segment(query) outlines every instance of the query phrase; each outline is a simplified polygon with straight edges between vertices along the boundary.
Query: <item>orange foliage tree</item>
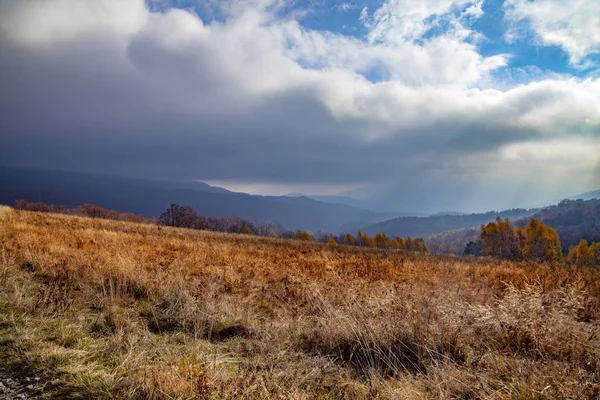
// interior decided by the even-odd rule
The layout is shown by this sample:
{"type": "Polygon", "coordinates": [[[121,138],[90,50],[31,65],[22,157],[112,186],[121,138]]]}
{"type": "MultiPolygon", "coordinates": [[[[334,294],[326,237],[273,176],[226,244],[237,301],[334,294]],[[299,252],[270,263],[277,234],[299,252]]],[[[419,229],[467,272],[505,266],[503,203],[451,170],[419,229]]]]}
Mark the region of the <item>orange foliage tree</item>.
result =
{"type": "Polygon", "coordinates": [[[484,255],[513,260],[518,260],[523,259],[537,261],[560,261],[562,258],[562,251],[559,236],[553,228],[535,219],[531,219],[525,228],[514,228],[511,222],[507,219],[503,220],[498,217],[495,222],[490,222],[489,224],[481,226],[480,242],[482,246],[484,255]]]}
{"type": "Polygon", "coordinates": [[[295,232],[293,238],[294,240],[311,241],[311,242],[314,240],[311,234],[305,231],[299,230],[295,232]]]}
{"type": "Polygon", "coordinates": [[[357,233],[356,242],[355,240],[355,245],[363,247],[375,247],[375,240],[367,234],[362,232],[359,230],[357,233]]]}
{"type": "Polygon", "coordinates": [[[390,246],[395,249],[401,249],[403,244],[403,240],[402,238],[394,237],[394,238],[390,240],[390,246]]]}
{"type": "Polygon", "coordinates": [[[516,231],[508,219],[503,220],[497,216],[496,222],[491,222],[486,225],[481,226],[480,242],[483,248],[483,254],[490,256],[514,260],[521,259],[522,255],[521,248],[519,244],[519,238],[516,231]]]}
{"type": "Polygon", "coordinates": [[[531,219],[528,223],[525,229],[525,237],[522,252],[523,257],[528,260],[541,261],[558,261],[562,260],[562,248],[558,234],[553,228],[535,219],[531,219]]]}
{"type": "Polygon", "coordinates": [[[351,234],[347,233],[347,235],[346,233],[343,240],[343,244],[347,245],[351,245],[352,246],[355,244],[355,240],[353,236],[351,234]]]}
{"type": "Polygon", "coordinates": [[[589,246],[587,240],[582,239],[578,245],[574,245],[570,247],[568,257],[568,261],[578,266],[596,267],[600,267],[600,243],[593,243],[589,246]]]}
{"type": "Polygon", "coordinates": [[[381,248],[386,248],[390,247],[390,242],[386,234],[382,232],[383,233],[377,233],[374,238],[376,247],[381,248]]]}

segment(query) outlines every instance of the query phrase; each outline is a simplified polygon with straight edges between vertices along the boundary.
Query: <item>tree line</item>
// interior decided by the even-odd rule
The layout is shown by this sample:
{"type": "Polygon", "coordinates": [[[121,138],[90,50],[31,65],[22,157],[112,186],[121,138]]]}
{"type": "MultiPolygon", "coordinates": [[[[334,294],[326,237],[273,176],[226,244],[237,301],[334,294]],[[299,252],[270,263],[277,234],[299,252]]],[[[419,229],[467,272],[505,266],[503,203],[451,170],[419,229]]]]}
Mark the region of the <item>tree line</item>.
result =
{"type": "Polygon", "coordinates": [[[553,228],[536,219],[530,219],[525,228],[515,227],[508,218],[504,219],[497,217],[496,221],[481,226],[481,231],[477,242],[469,242],[466,246],[464,255],[483,255],[512,260],[525,260],[553,262],[562,260],[562,249],[559,236],[553,228]]]}
{"type": "MultiPolygon", "coordinates": [[[[471,241],[465,246],[464,255],[483,255],[512,260],[528,260],[542,262],[558,262],[563,260],[563,249],[559,235],[555,229],[534,218],[530,219],[524,227],[514,226],[509,219],[502,219],[498,216],[496,221],[481,226],[479,237],[477,241],[471,241]]],[[[578,266],[600,266],[600,243],[588,244],[587,240],[582,239],[578,245],[571,245],[568,252],[567,261],[578,266]]]]}
{"type": "Polygon", "coordinates": [[[575,265],[579,266],[590,267],[600,267],[600,242],[588,244],[587,240],[582,239],[578,245],[571,245],[568,256],[568,261],[575,265]]]}
{"type": "MultiPolygon", "coordinates": [[[[393,249],[415,252],[428,253],[428,248],[422,238],[411,238],[389,237],[384,233],[378,233],[373,236],[359,230],[356,235],[346,233],[337,235],[319,232],[314,235],[302,230],[293,231],[284,229],[281,225],[275,223],[259,224],[236,217],[205,217],[200,215],[191,207],[172,204],[156,219],[131,213],[123,213],[107,209],[91,204],[84,204],[72,209],[58,207],[40,202],[29,202],[17,199],[12,205],[14,209],[38,212],[57,213],[94,218],[98,218],[213,231],[245,234],[324,243],[332,245],[345,245],[370,248],[393,249]]],[[[555,262],[563,260],[563,247],[560,236],[555,229],[535,218],[530,219],[524,227],[516,226],[507,218],[503,219],[497,217],[496,221],[481,225],[478,239],[470,241],[465,247],[463,254],[477,256],[481,255],[513,260],[528,260],[544,262],[555,262]]],[[[574,265],[593,267],[600,266],[600,240],[590,241],[582,238],[578,244],[569,245],[566,261],[574,265]]],[[[567,201],[560,204],[557,208],[565,208],[565,206],[579,205],[580,201],[567,201]]],[[[595,230],[600,237],[600,229],[593,223],[590,230],[595,230]]]]}
{"type": "Polygon", "coordinates": [[[93,218],[142,223],[156,223],[156,219],[142,215],[131,213],[125,213],[107,209],[88,203],[81,205],[71,209],[48,204],[41,202],[30,202],[23,200],[17,200],[10,206],[17,210],[47,213],[56,213],[70,215],[93,218]]]}
{"type": "Polygon", "coordinates": [[[319,232],[313,236],[309,232],[301,230],[292,231],[284,229],[281,225],[273,223],[267,224],[259,224],[236,217],[205,217],[200,215],[191,207],[178,205],[173,203],[158,217],[158,223],[162,225],[167,226],[224,232],[254,235],[323,243],[334,245],[340,244],[361,247],[389,249],[396,249],[414,252],[429,252],[423,238],[402,238],[396,237],[390,238],[384,233],[379,233],[372,237],[359,230],[355,236],[349,233],[337,235],[319,232]]]}
{"type": "MultiPolygon", "coordinates": [[[[583,238],[589,243],[596,242],[600,242],[600,199],[580,200],[563,200],[556,205],[550,206],[543,209],[530,217],[544,222],[544,223],[553,227],[560,237],[563,254],[568,254],[572,245],[578,245],[583,238]]],[[[526,221],[515,221],[515,225],[520,226],[524,226],[528,222],[526,221]]]]}
{"type": "MultiPolygon", "coordinates": [[[[589,200],[563,200],[556,205],[548,206],[525,218],[512,217],[498,214],[493,217],[499,216],[503,219],[509,218],[515,227],[525,228],[531,218],[541,221],[555,229],[560,238],[563,256],[567,256],[572,246],[577,245],[583,238],[589,243],[600,242],[600,199],[591,199],[589,200]]],[[[492,220],[488,220],[474,225],[478,228],[467,228],[450,231],[443,231],[427,236],[425,240],[431,252],[435,254],[462,254],[466,243],[472,242],[477,243],[479,236],[481,224],[486,224],[492,220]]]]}

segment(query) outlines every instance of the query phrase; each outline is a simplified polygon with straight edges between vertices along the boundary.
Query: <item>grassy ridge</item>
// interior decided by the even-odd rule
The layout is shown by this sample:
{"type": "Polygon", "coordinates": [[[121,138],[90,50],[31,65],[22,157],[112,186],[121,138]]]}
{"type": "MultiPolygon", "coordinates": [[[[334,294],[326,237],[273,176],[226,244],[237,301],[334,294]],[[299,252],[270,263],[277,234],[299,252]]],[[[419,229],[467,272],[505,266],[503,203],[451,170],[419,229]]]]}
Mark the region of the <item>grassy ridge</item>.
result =
{"type": "Polygon", "coordinates": [[[442,257],[169,228],[124,222],[26,212],[0,207],[0,358],[16,372],[41,374],[49,384],[46,394],[60,397],[180,399],[203,398],[483,398],[488,399],[598,398],[600,377],[600,271],[591,269],[576,270],[551,265],[442,257]]]}

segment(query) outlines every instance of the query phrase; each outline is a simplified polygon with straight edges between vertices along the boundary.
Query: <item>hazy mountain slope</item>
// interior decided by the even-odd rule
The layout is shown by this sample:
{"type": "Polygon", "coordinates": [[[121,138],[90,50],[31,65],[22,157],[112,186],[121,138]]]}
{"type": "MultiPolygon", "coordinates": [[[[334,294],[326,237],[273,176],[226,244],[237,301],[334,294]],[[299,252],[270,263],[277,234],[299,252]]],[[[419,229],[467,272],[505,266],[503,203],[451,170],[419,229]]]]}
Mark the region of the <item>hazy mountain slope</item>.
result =
{"type": "Polygon", "coordinates": [[[580,194],[568,198],[571,200],[576,200],[581,199],[583,200],[600,199],[600,190],[594,190],[596,191],[592,191],[580,194]]]}
{"type": "Polygon", "coordinates": [[[487,213],[463,215],[439,215],[427,217],[405,217],[397,218],[377,223],[363,228],[365,232],[372,235],[378,232],[384,232],[388,235],[404,237],[408,236],[415,237],[425,237],[433,233],[455,230],[477,226],[494,220],[498,215],[502,218],[517,219],[525,217],[534,214],[537,210],[514,209],[499,212],[493,211],[487,213]]]}
{"type": "MultiPolygon", "coordinates": [[[[590,242],[600,242],[600,199],[580,200],[563,200],[558,204],[545,208],[532,216],[532,217],[540,220],[554,228],[557,232],[560,238],[562,246],[564,252],[567,252],[570,246],[578,243],[582,238],[590,242]]],[[[514,222],[518,226],[526,226],[527,219],[514,222]]]]}
{"type": "Polygon", "coordinates": [[[293,192],[286,195],[286,197],[306,197],[315,200],[327,203],[343,204],[355,207],[367,209],[371,209],[369,203],[366,201],[355,198],[345,196],[331,195],[310,195],[302,193],[297,192],[293,192]]]}
{"type": "Polygon", "coordinates": [[[194,207],[199,214],[206,216],[236,216],[259,222],[277,222],[289,229],[305,229],[311,231],[321,230],[337,232],[341,226],[351,221],[360,221],[363,225],[383,219],[378,213],[345,205],[324,203],[303,197],[252,196],[247,194],[229,192],[223,189],[197,183],[158,182],[127,178],[78,173],[54,171],[29,170],[0,167],[0,203],[9,204],[18,199],[37,201],[69,207],[73,207],[86,202],[123,212],[141,213],[150,216],[158,216],[171,202],[194,207]]]}
{"type": "MultiPolygon", "coordinates": [[[[561,241],[563,252],[567,253],[570,246],[578,243],[582,239],[592,242],[600,242],[600,200],[593,199],[591,200],[563,200],[559,204],[547,207],[528,217],[513,221],[514,225],[524,227],[531,218],[540,220],[552,227],[557,231],[561,241]]],[[[467,242],[477,240],[480,232],[479,226],[473,228],[432,234],[426,238],[426,242],[431,252],[437,254],[462,254],[467,242]]]]}

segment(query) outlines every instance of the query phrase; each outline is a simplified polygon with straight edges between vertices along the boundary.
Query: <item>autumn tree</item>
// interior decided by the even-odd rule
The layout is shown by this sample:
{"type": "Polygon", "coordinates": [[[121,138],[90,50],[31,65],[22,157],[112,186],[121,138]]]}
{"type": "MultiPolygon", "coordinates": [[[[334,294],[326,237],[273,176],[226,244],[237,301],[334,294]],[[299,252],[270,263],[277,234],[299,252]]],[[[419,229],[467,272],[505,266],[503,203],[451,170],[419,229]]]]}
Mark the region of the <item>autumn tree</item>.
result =
{"type": "Polygon", "coordinates": [[[395,249],[401,249],[403,244],[403,239],[398,237],[394,237],[394,238],[390,240],[390,247],[394,248],[395,249]]]}
{"type": "Polygon", "coordinates": [[[413,241],[413,247],[415,248],[414,252],[415,251],[423,253],[428,253],[428,249],[423,239],[421,238],[415,238],[413,241]]]}
{"type": "Polygon", "coordinates": [[[375,243],[376,247],[380,248],[384,248],[384,249],[389,247],[389,240],[386,234],[382,232],[383,233],[377,233],[374,238],[375,243]]]}
{"type": "Polygon", "coordinates": [[[346,233],[344,236],[343,240],[343,244],[352,246],[355,244],[355,240],[353,236],[349,233],[346,233]]]}
{"type": "Polygon", "coordinates": [[[327,244],[333,245],[337,245],[338,244],[336,240],[333,236],[330,236],[327,242],[327,244]]]}
{"type": "Polygon", "coordinates": [[[523,257],[528,260],[541,261],[560,261],[562,258],[562,249],[559,237],[554,229],[535,219],[531,219],[528,223],[525,229],[525,233],[524,244],[522,250],[523,257]]]}
{"type": "Polygon", "coordinates": [[[308,241],[312,242],[314,240],[311,234],[308,232],[300,230],[297,230],[294,234],[293,239],[296,240],[308,241]]]}
{"type": "Polygon", "coordinates": [[[367,234],[362,232],[358,230],[356,239],[355,243],[357,246],[366,247],[375,247],[375,240],[367,234]]]}
{"type": "Polygon", "coordinates": [[[40,202],[36,202],[32,203],[24,200],[17,200],[12,205],[13,209],[30,211],[34,212],[51,213],[65,212],[68,210],[62,210],[55,206],[40,202]]]}
{"type": "Polygon", "coordinates": [[[481,226],[480,240],[483,250],[483,254],[485,255],[507,259],[516,260],[521,259],[522,256],[517,233],[512,224],[508,219],[503,220],[498,216],[495,222],[491,222],[486,225],[481,226]]]}
{"type": "Polygon", "coordinates": [[[195,228],[197,220],[197,215],[193,208],[186,206],[180,206],[172,202],[169,207],[160,215],[159,219],[159,223],[163,225],[175,227],[195,228]]]}
{"type": "Polygon", "coordinates": [[[106,209],[95,205],[86,203],[75,208],[73,211],[75,215],[93,218],[106,219],[119,220],[121,216],[117,211],[111,210],[106,209]]]}
{"type": "Polygon", "coordinates": [[[521,249],[521,253],[525,245],[525,240],[526,234],[525,229],[524,229],[521,227],[517,227],[516,229],[516,233],[518,244],[519,249],[521,249]]]}
{"type": "Polygon", "coordinates": [[[17,210],[27,210],[28,202],[24,200],[20,199],[16,200],[15,200],[11,207],[17,210]]]}
{"type": "Polygon", "coordinates": [[[600,243],[593,243],[589,246],[587,240],[582,239],[578,245],[574,245],[570,247],[568,257],[568,261],[578,266],[595,267],[600,267],[600,243]]]}

